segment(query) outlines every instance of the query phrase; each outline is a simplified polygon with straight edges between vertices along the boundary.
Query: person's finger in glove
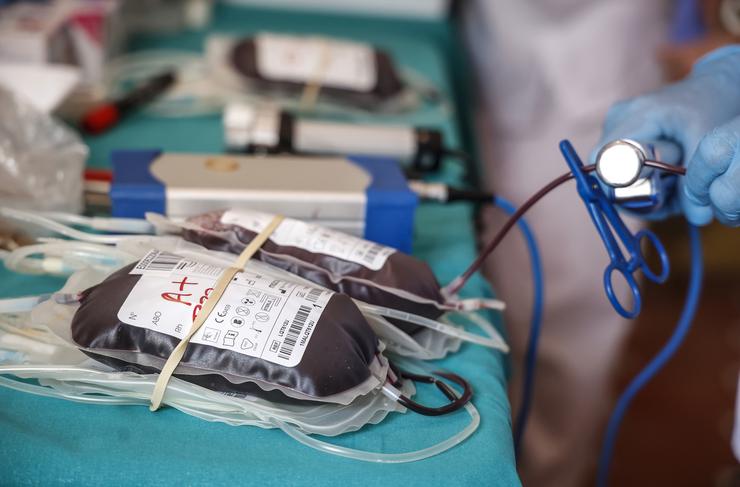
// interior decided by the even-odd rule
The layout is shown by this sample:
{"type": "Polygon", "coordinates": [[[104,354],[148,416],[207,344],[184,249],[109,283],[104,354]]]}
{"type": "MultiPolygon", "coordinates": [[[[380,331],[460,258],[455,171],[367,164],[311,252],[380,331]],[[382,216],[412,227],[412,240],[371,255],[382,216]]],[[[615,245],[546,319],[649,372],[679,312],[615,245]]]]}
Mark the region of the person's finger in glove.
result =
{"type": "MultiPolygon", "coordinates": [[[[615,104],[610,110],[605,120],[602,138],[596,149],[613,140],[627,138],[643,142],[666,140],[679,144],[685,160],[690,160],[703,136],[715,128],[740,115],[740,45],[733,45],[714,51],[698,61],[689,77],[683,80],[642,96],[615,104]]],[[[663,217],[682,209],[692,223],[705,224],[707,211],[684,188],[687,182],[680,178],[678,196],[679,201],[669,205],[658,215],[663,217]]]]}
{"type": "Polygon", "coordinates": [[[692,204],[684,209],[687,219],[694,224],[701,225],[709,223],[714,215],[721,223],[731,226],[740,226],[740,115],[729,122],[714,129],[705,135],[700,141],[697,149],[688,163],[683,190],[686,200],[692,204]]]}

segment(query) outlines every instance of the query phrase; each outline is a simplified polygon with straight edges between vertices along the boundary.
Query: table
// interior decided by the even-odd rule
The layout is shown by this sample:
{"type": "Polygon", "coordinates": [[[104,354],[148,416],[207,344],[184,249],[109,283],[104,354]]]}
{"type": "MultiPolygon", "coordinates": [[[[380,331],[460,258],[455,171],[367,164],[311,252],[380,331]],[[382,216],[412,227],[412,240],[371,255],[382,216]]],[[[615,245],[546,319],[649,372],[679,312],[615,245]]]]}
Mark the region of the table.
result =
{"type": "MultiPolygon", "coordinates": [[[[263,487],[277,485],[519,485],[513,454],[510,408],[506,394],[507,356],[476,346],[464,344],[460,352],[439,363],[467,378],[475,390],[474,402],[483,417],[479,430],[465,442],[442,455],[411,464],[389,465],[370,464],[323,454],[298,444],[279,431],[205,422],[168,408],[152,414],[143,406],[94,406],[38,397],[0,388],[0,483],[7,485],[29,484],[120,485],[196,485],[226,483],[254,484],[263,487]]],[[[373,42],[388,50],[401,63],[418,71],[447,93],[452,93],[448,50],[455,48],[451,26],[437,22],[382,19],[217,6],[211,31],[250,32],[266,29],[297,32],[318,32],[373,42]]],[[[139,113],[106,135],[87,140],[91,148],[90,167],[106,167],[111,148],[159,148],[172,151],[220,152],[222,148],[220,119],[216,115],[166,121],[139,113]]],[[[447,283],[475,257],[475,242],[471,206],[464,204],[444,205],[422,204],[416,217],[414,254],[429,262],[441,282],[447,283]]],[[[412,413],[392,415],[380,424],[331,440],[355,448],[382,451],[404,451],[428,446],[462,428],[468,418],[464,412],[439,418],[424,417],[412,413]]],[[[52,291],[61,286],[63,279],[15,275],[0,268],[0,298],[52,291]]],[[[189,32],[168,37],[152,36],[135,39],[133,49],[161,47],[199,51],[206,32],[189,32]]],[[[439,128],[454,147],[459,145],[461,124],[453,115],[424,110],[401,119],[439,128]]],[[[475,276],[464,290],[465,296],[492,295],[489,286],[480,276],[475,276]]],[[[459,165],[448,164],[439,178],[452,182],[460,182],[464,174],[459,165]]]]}

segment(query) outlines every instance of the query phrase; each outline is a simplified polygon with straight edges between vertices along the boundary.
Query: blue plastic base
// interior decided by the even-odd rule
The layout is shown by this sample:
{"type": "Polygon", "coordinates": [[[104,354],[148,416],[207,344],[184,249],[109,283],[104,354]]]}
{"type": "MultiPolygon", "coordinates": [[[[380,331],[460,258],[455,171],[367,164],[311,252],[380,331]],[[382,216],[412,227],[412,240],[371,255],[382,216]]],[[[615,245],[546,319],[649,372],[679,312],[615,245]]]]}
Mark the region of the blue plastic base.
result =
{"type": "MultiPolygon", "coordinates": [[[[366,189],[365,238],[410,253],[412,248],[414,216],[419,199],[408,187],[407,182],[396,161],[391,159],[353,156],[347,159],[369,173],[372,179],[370,186],[366,189]]],[[[165,184],[155,178],[150,171],[151,164],[163,151],[148,149],[146,150],[114,150],[111,155],[111,162],[113,170],[113,180],[110,193],[113,217],[142,218],[147,211],[167,214],[167,193],[165,184]]]]}

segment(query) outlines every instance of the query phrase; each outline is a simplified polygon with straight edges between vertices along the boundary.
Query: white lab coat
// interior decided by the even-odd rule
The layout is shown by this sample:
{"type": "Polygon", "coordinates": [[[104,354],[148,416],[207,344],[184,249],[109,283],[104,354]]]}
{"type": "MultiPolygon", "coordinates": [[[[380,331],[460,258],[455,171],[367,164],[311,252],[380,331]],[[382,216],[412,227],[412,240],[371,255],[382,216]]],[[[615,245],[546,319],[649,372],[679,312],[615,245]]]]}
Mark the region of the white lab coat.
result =
{"type": "MultiPolygon", "coordinates": [[[[660,84],[660,70],[654,55],[660,42],[664,42],[666,9],[662,2],[635,0],[475,0],[467,4],[464,13],[465,29],[480,90],[479,136],[486,187],[519,205],[546,183],[568,170],[557,146],[560,139],[569,138],[584,160],[599,139],[603,118],[612,102],[645,92],[660,84]]],[[[612,403],[608,386],[613,364],[631,324],[617,315],[604,294],[601,276],[608,262],[604,247],[572,183],[568,183],[541,201],[527,216],[538,238],[544,266],[546,299],[533,406],[529,421],[520,470],[525,486],[570,486],[582,484],[588,471],[594,468],[605,419],[612,403]]],[[[514,412],[519,406],[522,358],[528,336],[532,304],[529,259],[522,238],[512,233],[488,260],[486,270],[500,296],[507,301],[506,319],[510,337],[514,367],[512,394],[514,412]]],[[[490,238],[505,217],[498,211],[488,213],[485,237],[490,238]]]]}

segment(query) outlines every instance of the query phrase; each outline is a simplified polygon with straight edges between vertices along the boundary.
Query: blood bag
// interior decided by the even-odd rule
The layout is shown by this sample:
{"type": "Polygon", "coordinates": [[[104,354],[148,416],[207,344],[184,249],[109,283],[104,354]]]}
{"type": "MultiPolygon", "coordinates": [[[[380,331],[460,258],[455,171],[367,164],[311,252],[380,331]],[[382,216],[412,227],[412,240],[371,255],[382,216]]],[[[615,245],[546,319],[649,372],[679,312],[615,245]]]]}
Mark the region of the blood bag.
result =
{"type": "MultiPolygon", "coordinates": [[[[325,452],[372,462],[399,462],[419,460],[441,452],[459,443],[476,429],[480,418],[469,401],[473,393],[466,382],[455,374],[443,372],[434,373],[464,387],[460,394],[433,377],[397,370],[382,355],[382,343],[371,333],[358,310],[353,313],[339,295],[325,289],[291,283],[265,274],[261,263],[256,272],[246,269],[233,278],[203,325],[214,327],[192,337],[188,347],[194,352],[186,354],[168,386],[165,403],[206,420],[281,429],[302,443],[325,452]],[[405,412],[405,408],[433,417],[465,408],[471,416],[471,423],[453,436],[424,449],[403,453],[366,452],[327,443],[307,434],[336,435],[382,421],[390,411],[405,412]],[[278,356],[255,351],[247,358],[232,355],[232,334],[214,335],[214,331],[244,330],[247,323],[234,320],[251,314],[235,308],[230,320],[227,307],[236,296],[241,306],[253,306],[277,317],[274,324],[282,326],[276,337],[284,341],[270,350],[278,356]],[[408,398],[414,394],[413,380],[434,383],[451,402],[441,407],[425,407],[408,398]],[[289,341],[297,320],[315,329],[303,331],[303,343],[289,341]],[[367,350],[350,350],[341,364],[334,361],[349,342],[367,350]],[[368,369],[370,378],[362,381],[362,368],[368,369]],[[326,325],[331,333],[322,335],[316,332],[326,325]],[[306,301],[321,311],[306,310],[306,301]],[[304,349],[291,358],[293,351],[305,345],[304,349]],[[290,320],[280,320],[286,310],[290,320]],[[279,366],[279,360],[286,360],[288,365],[279,366]],[[301,375],[307,383],[294,380],[301,375]],[[332,311],[338,297],[340,305],[332,311]],[[338,370],[345,366],[352,372],[338,370]]],[[[0,385],[37,394],[99,404],[139,404],[149,395],[158,372],[157,359],[169,354],[167,339],[181,322],[187,322],[195,312],[192,305],[208,294],[208,286],[225,269],[160,251],[150,251],[139,260],[109,275],[91,268],[75,272],[60,291],[51,296],[21,299],[32,312],[20,313],[17,300],[0,300],[0,347],[9,352],[0,357],[0,385]],[[15,381],[7,375],[35,381],[15,381]],[[159,293],[168,283],[175,287],[159,293]]],[[[275,326],[268,334],[271,344],[275,326]]]]}
{"type": "MultiPolygon", "coordinates": [[[[285,275],[285,279],[309,285],[319,284],[349,295],[377,333],[394,353],[424,359],[440,358],[460,347],[461,340],[508,352],[508,346],[488,320],[476,313],[480,308],[503,309],[503,302],[484,298],[458,299],[456,295],[442,297],[437,281],[425,263],[387,247],[314,225],[288,219],[276,225],[271,239],[265,237],[264,245],[249,262],[249,267],[261,267],[269,274],[285,275]],[[464,329],[466,323],[480,328],[486,336],[470,333],[464,329]]],[[[189,234],[194,242],[187,241],[178,236],[104,235],[82,232],[43,216],[13,210],[12,215],[25,221],[61,233],[79,241],[55,241],[21,247],[4,257],[6,268],[21,272],[69,274],[75,270],[89,267],[114,269],[143,256],[152,249],[188,256],[199,261],[204,259],[218,266],[232,267],[235,252],[239,254],[246,245],[271,217],[262,213],[239,211],[204,215],[204,226],[189,222],[173,222],[159,215],[147,215],[153,226],[161,233],[189,234]]]]}
{"type": "MultiPolygon", "coordinates": [[[[142,374],[132,370],[117,370],[88,357],[72,343],[61,339],[43,323],[53,323],[56,331],[60,330],[68,316],[69,306],[61,298],[102,280],[105,276],[99,271],[88,269],[74,273],[55,300],[36,305],[31,312],[0,314],[0,385],[23,392],[96,405],[147,405],[157,374],[142,374]]],[[[479,423],[479,416],[471,402],[463,405],[471,416],[471,422],[452,436],[420,450],[400,453],[368,452],[329,443],[311,435],[334,436],[357,430],[367,424],[378,424],[391,412],[403,412],[407,410],[397,398],[414,396],[415,389],[411,380],[386,383],[382,389],[375,389],[346,405],[313,401],[283,400],[277,403],[262,397],[219,392],[173,377],[168,386],[165,403],[190,415],[209,421],[219,421],[235,426],[244,425],[280,429],[301,443],[327,453],[366,461],[395,463],[419,460],[442,452],[458,444],[474,432],[479,423]]],[[[7,300],[0,300],[0,310],[7,310],[7,300]]]]}
{"type": "MultiPolygon", "coordinates": [[[[414,257],[384,246],[328,228],[286,218],[256,255],[258,259],[365,302],[393,308],[432,318],[440,316],[444,311],[502,306],[501,301],[478,299],[461,301],[443,296],[438,281],[426,263],[414,257]]],[[[179,233],[186,239],[209,248],[238,254],[271,219],[272,215],[252,210],[240,209],[212,212],[188,218],[185,222],[173,222],[153,213],[146,217],[162,233],[179,233]]],[[[413,333],[413,328],[405,328],[413,333]]]]}
{"type": "MultiPolygon", "coordinates": [[[[381,354],[377,337],[353,302],[347,297],[321,288],[302,285],[261,273],[246,270],[237,275],[227,287],[216,308],[190,342],[175,376],[221,392],[264,397],[266,391],[273,402],[278,396],[268,393],[275,391],[292,398],[344,404],[384,384],[388,363],[381,354]]],[[[223,268],[186,259],[166,252],[152,251],[136,264],[127,266],[110,275],[100,283],[80,292],[73,303],[57,306],[70,306],[75,310],[68,329],[70,340],[91,356],[119,369],[150,373],[160,370],[172,351],[187,333],[223,268]]]]}
{"type": "MultiPolygon", "coordinates": [[[[429,317],[435,318],[443,313],[441,306],[444,301],[439,291],[440,286],[427,264],[413,257],[390,248],[333,230],[287,218],[261,249],[257,259],[283,269],[329,288],[369,303],[395,308],[429,317]]],[[[223,212],[212,212],[189,218],[183,228],[181,237],[209,248],[238,254],[272,217],[268,214],[247,210],[230,210],[223,212]]],[[[405,331],[412,332],[418,330],[418,326],[402,325],[405,331]]]]}
{"type": "Polygon", "coordinates": [[[233,43],[229,58],[231,65],[236,72],[259,90],[298,93],[311,83],[320,83],[322,92],[333,98],[361,106],[369,106],[399,94],[405,88],[389,55],[367,44],[315,36],[295,36],[272,33],[260,33],[255,36],[241,39],[233,43]]]}

